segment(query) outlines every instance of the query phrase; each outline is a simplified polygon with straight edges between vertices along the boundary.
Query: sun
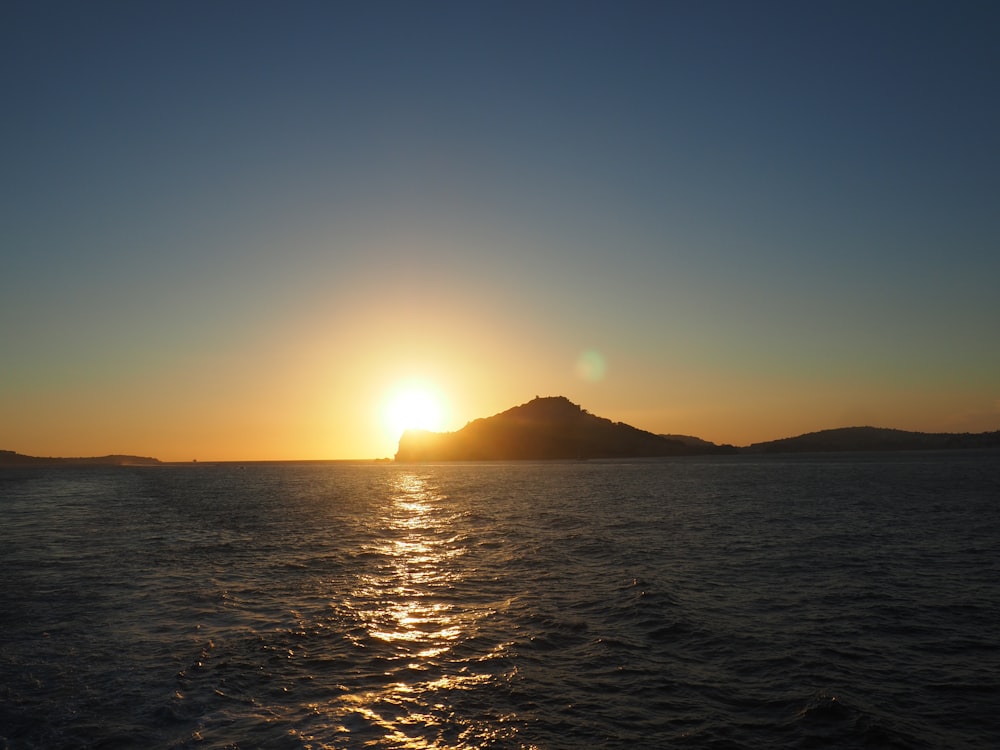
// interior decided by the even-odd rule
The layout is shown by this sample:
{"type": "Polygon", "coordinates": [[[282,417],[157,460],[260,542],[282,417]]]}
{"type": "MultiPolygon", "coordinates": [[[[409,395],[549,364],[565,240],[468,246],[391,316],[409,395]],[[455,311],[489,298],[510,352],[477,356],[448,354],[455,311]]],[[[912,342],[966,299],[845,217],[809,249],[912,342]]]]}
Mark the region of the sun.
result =
{"type": "Polygon", "coordinates": [[[384,415],[386,426],[395,439],[408,429],[418,429],[434,431],[442,431],[444,420],[441,396],[431,387],[423,384],[405,384],[394,389],[385,402],[384,415]]]}

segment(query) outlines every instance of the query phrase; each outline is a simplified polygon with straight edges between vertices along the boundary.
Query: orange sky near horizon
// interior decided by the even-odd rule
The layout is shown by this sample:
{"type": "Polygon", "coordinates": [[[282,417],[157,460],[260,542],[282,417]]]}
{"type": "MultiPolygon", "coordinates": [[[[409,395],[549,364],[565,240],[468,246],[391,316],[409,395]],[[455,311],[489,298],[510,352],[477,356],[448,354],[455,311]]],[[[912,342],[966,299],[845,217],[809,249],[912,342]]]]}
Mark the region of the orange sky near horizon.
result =
{"type": "Polygon", "coordinates": [[[202,361],[203,370],[160,372],[154,379],[122,380],[64,389],[55,399],[49,391],[44,403],[25,401],[20,411],[8,404],[0,435],[3,447],[31,455],[74,456],[122,453],[153,456],[165,461],[367,459],[393,456],[399,438],[386,423],[384,411],[397,384],[423,383],[440,395],[444,430],[456,430],[473,419],[492,415],[540,395],[564,395],[592,413],[657,433],[691,434],[715,442],[742,445],[833,427],[867,424],[925,431],[984,431],[997,428],[997,414],[977,414],[975,393],[962,400],[944,389],[937,395],[918,388],[886,399],[884,392],[859,387],[853,399],[845,399],[842,386],[796,387],[794,383],[706,378],[700,373],[662,373],[663,381],[652,382],[639,371],[620,372],[612,359],[602,382],[585,382],[575,368],[574,350],[525,352],[524,365],[511,364],[500,354],[437,351],[425,362],[398,358],[375,337],[366,353],[354,353],[355,368],[341,368],[334,353],[323,354],[308,347],[281,347],[283,365],[241,380],[237,373],[249,363],[232,363],[238,368],[223,375],[216,360],[202,361]]]}

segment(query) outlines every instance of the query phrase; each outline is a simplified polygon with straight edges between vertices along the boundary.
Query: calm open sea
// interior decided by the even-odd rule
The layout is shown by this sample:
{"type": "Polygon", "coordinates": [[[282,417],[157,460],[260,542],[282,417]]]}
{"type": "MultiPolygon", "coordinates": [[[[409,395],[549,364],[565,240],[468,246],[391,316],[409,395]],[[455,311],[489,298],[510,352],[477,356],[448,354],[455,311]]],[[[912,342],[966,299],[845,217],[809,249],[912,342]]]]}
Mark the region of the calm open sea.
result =
{"type": "Polygon", "coordinates": [[[0,477],[0,748],[548,748],[701,747],[983,748],[1000,746],[1000,454],[956,452],[877,455],[697,458],[618,462],[420,465],[274,464],[3,470],[0,477]]]}

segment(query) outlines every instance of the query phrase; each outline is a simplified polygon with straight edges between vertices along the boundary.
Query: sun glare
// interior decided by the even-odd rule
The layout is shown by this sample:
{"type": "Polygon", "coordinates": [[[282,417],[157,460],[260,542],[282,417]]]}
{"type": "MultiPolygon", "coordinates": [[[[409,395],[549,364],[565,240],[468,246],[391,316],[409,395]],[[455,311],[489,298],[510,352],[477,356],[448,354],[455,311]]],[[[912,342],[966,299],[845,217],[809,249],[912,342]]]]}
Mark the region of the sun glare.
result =
{"type": "Polygon", "coordinates": [[[431,389],[422,385],[407,385],[397,389],[390,395],[385,407],[385,418],[387,426],[394,438],[398,438],[406,429],[418,429],[440,431],[443,426],[443,413],[440,397],[431,389]]]}

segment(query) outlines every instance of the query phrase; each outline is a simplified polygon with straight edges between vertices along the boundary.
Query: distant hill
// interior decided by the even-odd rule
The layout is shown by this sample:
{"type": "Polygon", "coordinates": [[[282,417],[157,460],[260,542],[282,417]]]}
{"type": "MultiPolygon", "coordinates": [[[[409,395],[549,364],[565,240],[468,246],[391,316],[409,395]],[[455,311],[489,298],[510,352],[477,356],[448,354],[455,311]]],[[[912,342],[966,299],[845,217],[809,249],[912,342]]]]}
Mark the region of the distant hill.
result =
{"type": "Polygon", "coordinates": [[[396,460],[402,462],[425,461],[618,458],[675,456],[735,451],[708,443],[693,444],[677,439],[672,439],[593,415],[564,397],[541,397],[488,418],[477,419],[456,432],[438,433],[420,430],[407,430],[400,439],[396,460]]]}
{"type": "Polygon", "coordinates": [[[0,450],[0,468],[7,467],[73,465],[108,465],[121,466],[144,465],[156,465],[161,463],[158,459],[152,458],[127,455],[110,455],[98,457],[65,458],[28,456],[7,450],[0,450]]]}
{"type": "Polygon", "coordinates": [[[1000,431],[981,433],[927,433],[864,426],[832,429],[809,433],[798,436],[753,444],[739,451],[749,453],[780,453],[858,451],[926,450],[945,449],[1000,448],[1000,431]]]}

